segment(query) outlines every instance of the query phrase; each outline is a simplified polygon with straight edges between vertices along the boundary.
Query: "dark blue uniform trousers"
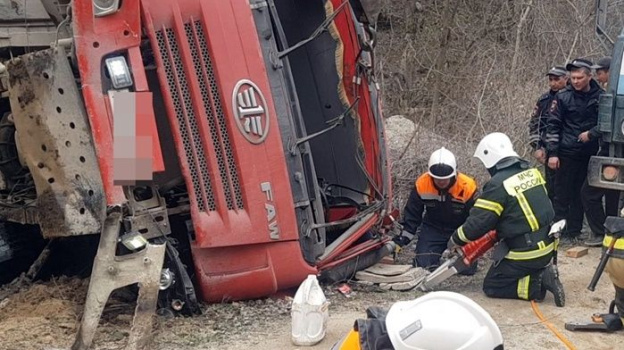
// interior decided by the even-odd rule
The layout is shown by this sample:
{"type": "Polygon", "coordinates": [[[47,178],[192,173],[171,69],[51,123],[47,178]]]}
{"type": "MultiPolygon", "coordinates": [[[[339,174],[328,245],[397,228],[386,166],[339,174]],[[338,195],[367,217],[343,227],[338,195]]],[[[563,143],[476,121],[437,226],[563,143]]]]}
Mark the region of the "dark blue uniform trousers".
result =
{"type": "MultiPolygon", "coordinates": [[[[416,245],[416,254],[413,265],[415,266],[424,268],[432,271],[440,265],[440,260],[442,253],[446,250],[448,242],[453,232],[454,231],[446,231],[438,229],[423,223],[420,227],[418,238],[416,245]]],[[[463,275],[474,275],[477,270],[477,263],[476,261],[469,267],[471,268],[459,273],[463,275]]]]}

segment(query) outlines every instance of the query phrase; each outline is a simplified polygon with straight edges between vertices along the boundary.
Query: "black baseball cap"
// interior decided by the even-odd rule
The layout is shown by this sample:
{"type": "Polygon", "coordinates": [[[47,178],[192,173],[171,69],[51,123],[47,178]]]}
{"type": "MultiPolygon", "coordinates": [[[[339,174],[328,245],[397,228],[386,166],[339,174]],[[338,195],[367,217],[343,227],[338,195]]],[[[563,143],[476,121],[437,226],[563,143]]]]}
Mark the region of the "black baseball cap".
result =
{"type": "Polygon", "coordinates": [[[548,76],[552,75],[557,76],[563,76],[567,75],[567,71],[565,67],[559,66],[552,66],[554,67],[550,68],[546,75],[548,76]]]}
{"type": "Polygon", "coordinates": [[[611,62],[611,57],[607,56],[608,57],[604,57],[599,60],[598,60],[597,64],[591,66],[593,67],[590,68],[598,70],[599,69],[604,69],[609,70],[611,62]]]}
{"type": "Polygon", "coordinates": [[[569,71],[573,70],[575,68],[586,68],[591,70],[593,65],[594,64],[590,61],[585,59],[579,58],[575,59],[566,65],[566,70],[569,71]]]}

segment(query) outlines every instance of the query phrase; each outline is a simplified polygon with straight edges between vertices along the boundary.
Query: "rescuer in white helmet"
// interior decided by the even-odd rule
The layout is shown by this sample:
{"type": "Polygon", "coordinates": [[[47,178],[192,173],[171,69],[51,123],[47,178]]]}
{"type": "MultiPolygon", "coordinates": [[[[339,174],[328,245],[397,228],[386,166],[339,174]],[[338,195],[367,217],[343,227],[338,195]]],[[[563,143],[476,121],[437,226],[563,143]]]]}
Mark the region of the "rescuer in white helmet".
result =
{"type": "MultiPolygon", "coordinates": [[[[394,241],[401,247],[407,245],[418,235],[414,265],[431,270],[435,269],[440,263],[440,257],[447,247],[447,243],[451,235],[465,220],[475,200],[477,185],[475,180],[469,176],[457,171],[457,164],[454,154],[446,148],[442,147],[431,154],[427,172],[423,174],[417,179],[406,204],[402,218],[403,231],[394,241]]],[[[477,265],[476,263],[467,270],[461,274],[473,275],[476,271],[477,265]]]]}
{"type": "Polygon", "coordinates": [[[558,278],[556,270],[551,263],[556,247],[555,239],[549,233],[555,214],[545,187],[545,182],[540,172],[534,168],[530,168],[529,163],[518,156],[508,136],[502,133],[496,132],[485,136],[477,146],[474,156],[482,162],[491,175],[491,179],[485,185],[466,221],[453,234],[449,245],[463,245],[476,240],[495,228],[500,241],[493,254],[495,261],[486,275],[483,286],[484,293],[490,297],[529,300],[543,300],[549,290],[554,296],[555,304],[560,307],[564,306],[565,298],[563,287],[558,278]]]}

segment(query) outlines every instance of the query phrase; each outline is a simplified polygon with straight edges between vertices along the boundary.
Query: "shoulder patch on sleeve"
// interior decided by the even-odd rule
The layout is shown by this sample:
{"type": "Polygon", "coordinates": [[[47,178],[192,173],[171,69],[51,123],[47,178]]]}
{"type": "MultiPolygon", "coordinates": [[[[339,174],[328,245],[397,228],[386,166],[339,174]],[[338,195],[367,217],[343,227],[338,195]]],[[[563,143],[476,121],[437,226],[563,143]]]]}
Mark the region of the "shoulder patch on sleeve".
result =
{"type": "Polygon", "coordinates": [[[549,108],[550,112],[551,113],[555,112],[558,108],[558,104],[557,99],[553,99],[552,103],[551,101],[550,110],[549,108]]]}
{"type": "Polygon", "coordinates": [[[531,115],[531,117],[536,117],[538,114],[539,110],[539,106],[536,104],[533,109],[533,111],[531,115]]]}

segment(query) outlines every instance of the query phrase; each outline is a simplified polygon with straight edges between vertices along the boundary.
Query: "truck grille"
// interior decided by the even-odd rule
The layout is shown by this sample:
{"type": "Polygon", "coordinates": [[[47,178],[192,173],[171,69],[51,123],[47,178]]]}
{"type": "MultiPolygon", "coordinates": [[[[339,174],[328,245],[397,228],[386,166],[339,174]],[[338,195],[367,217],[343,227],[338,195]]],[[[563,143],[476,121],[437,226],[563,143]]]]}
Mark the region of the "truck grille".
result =
{"type": "Polygon", "coordinates": [[[185,72],[196,71],[203,104],[197,104],[203,107],[207,117],[210,141],[214,149],[218,169],[210,169],[219,175],[223,188],[226,205],[228,210],[243,209],[243,199],[242,192],[224,112],[221,101],[221,95],[216,80],[212,62],[201,21],[195,21],[184,24],[186,43],[178,43],[174,30],[167,28],[156,32],[159,50],[163,63],[174,108],[191,174],[194,194],[197,199],[197,204],[200,211],[216,211],[217,203],[209,172],[209,166],[200,134],[200,127],[204,124],[198,123],[197,116],[202,116],[202,111],[195,111],[191,99],[189,84],[185,72]],[[180,54],[179,45],[187,44],[192,55],[193,67],[185,66],[180,54]]]}
{"type": "Polygon", "coordinates": [[[238,173],[235,164],[233,154],[225,119],[225,115],[221,104],[219,91],[213,68],[201,22],[196,20],[194,23],[189,23],[185,24],[185,30],[189,46],[191,50],[195,71],[201,73],[199,77],[199,84],[211,134],[213,146],[216,151],[219,171],[224,188],[224,192],[228,209],[234,209],[234,201],[239,209],[243,207],[242,194],[238,177],[238,173]],[[210,89],[207,87],[206,74],[208,78],[210,89]],[[200,50],[196,49],[199,43],[200,50]],[[203,65],[205,72],[201,69],[203,65]],[[232,194],[232,189],[234,192],[234,197],[232,194]]]}

